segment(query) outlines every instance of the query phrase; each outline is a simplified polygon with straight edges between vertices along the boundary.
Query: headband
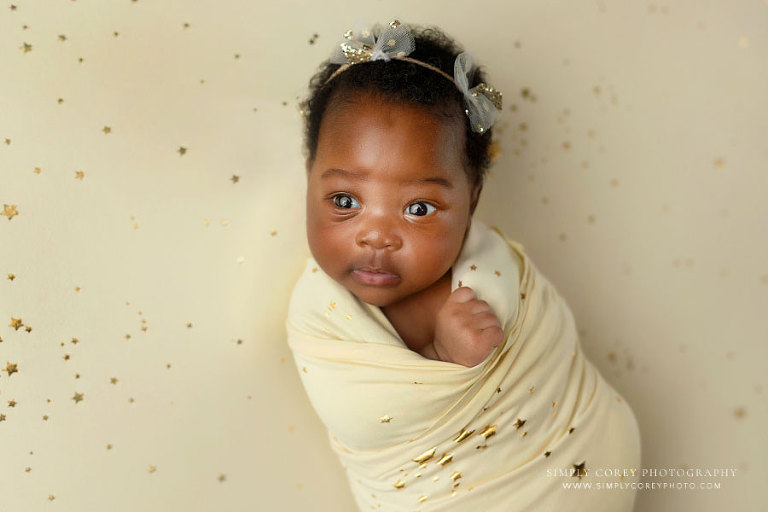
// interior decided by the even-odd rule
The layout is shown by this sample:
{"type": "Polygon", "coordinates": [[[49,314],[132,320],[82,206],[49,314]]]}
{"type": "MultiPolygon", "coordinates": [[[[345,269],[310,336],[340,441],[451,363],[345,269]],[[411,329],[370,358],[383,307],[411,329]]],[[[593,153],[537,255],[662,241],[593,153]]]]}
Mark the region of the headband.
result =
{"type": "Polygon", "coordinates": [[[342,65],[324,82],[327,83],[355,64],[379,60],[387,61],[394,60],[406,61],[426,68],[438,73],[455,84],[464,97],[465,103],[465,113],[469,118],[471,130],[481,134],[491,127],[500,116],[502,107],[502,93],[481,82],[470,90],[469,85],[476,69],[472,56],[466,52],[460,53],[455,60],[453,77],[436,67],[422,61],[408,57],[415,49],[414,38],[407,26],[395,19],[381,29],[377,38],[369,29],[349,30],[344,34],[344,39],[336,48],[329,62],[342,65]]]}

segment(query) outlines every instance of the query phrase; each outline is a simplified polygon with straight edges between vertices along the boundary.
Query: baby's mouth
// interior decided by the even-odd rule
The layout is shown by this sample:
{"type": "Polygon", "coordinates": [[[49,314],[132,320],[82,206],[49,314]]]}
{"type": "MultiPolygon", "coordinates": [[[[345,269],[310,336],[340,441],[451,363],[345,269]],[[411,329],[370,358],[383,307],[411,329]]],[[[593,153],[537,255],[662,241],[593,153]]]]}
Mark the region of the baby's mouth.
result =
{"type": "Polygon", "coordinates": [[[351,275],[359,284],[378,286],[391,286],[399,283],[401,279],[400,276],[377,267],[360,267],[353,270],[351,275]]]}

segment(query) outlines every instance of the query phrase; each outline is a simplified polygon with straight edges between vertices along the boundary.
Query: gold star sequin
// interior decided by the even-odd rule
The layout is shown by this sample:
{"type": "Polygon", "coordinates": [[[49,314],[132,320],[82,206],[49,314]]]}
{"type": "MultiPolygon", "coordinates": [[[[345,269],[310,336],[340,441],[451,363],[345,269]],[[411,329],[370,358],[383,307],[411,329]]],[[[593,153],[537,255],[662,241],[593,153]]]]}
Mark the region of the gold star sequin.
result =
{"type": "Polygon", "coordinates": [[[418,499],[418,500],[420,503],[424,503],[427,499],[428,497],[424,495],[421,495],[418,499]]]}
{"type": "Polygon", "coordinates": [[[28,331],[28,333],[32,331],[32,327],[30,326],[26,326],[25,329],[27,333],[28,331]]]}
{"type": "Polygon", "coordinates": [[[8,407],[12,408],[16,406],[17,404],[17,402],[16,401],[12,399],[13,400],[8,401],[8,407]]]}
{"type": "Polygon", "coordinates": [[[6,415],[1,413],[0,414],[0,422],[5,421],[6,421],[6,415]]]}
{"type": "Polygon", "coordinates": [[[15,278],[16,277],[15,274],[11,273],[8,273],[7,275],[7,279],[11,281],[13,281],[15,278]]]}
{"type": "Polygon", "coordinates": [[[6,366],[4,370],[5,371],[6,371],[9,377],[14,373],[18,373],[18,364],[16,363],[7,362],[6,366]]]}
{"type": "Polygon", "coordinates": [[[218,480],[219,482],[223,482],[226,481],[226,475],[222,473],[220,475],[219,473],[218,480]]]}
{"type": "Polygon", "coordinates": [[[379,420],[380,423],[390,423],[390,422],[392,419],[392,417],[388,415],[386,415],[379,418],[379,420]]]}
{"type": "Polygon", "coordinates": [[[185,155],[188,149],[186,147],[180,146],[177,151],[180,155],[181,156],[185,155]]]}
{"type": "Polygon", "coordinates": [[[16,330],[24,326],[22,319],[23,318],[16,318],[12,317],[11,320],[11,324],[9,324],[9,327],[13,327],[16,330]]]}
{"type": "Polygon", "coordinates": [[[47,415],[43,415],[42,418],[44,421],[48,421],[49,420],[49,416],[46,414],[47,415]]]}
{"type": "Polygon", "coordinates": [[[20,47],[23,51],[25,53],[31,52],[33,47],[31,44],[24,42],[23,41],[23,46],[20,47]]]}
{"type": "Polygon", "coordinates": [[[192,322],[187,322],[186,327],[188,328],[192,328],[193,325],[192,322]]]}
{"type": "Polygon", "coordinates": [[[551,455],[551,451],[546,451],[544,454],[545,457],[549,457],[551,455]]]}
{"type": "Polygon", "coordinates": [[[32,468],[28,466],[29,467],[25,467],[25,472],[29,473],[29,471],[30,473],[32,468]]]}
{"type": "Polygon", "coordinates": [[[278,230],[271,230],[270,233],[270,235],[274,237],[275,236],[276,236],[278,232],[276,231],[278,230]]]}
{"type": "Polygon", "coordinates": [[[76,175],[75,177],[76,179],[80,179],[82,181],[84,178],[85,173],[82,171],[76,171],[76,175]]]}
{"type": "Polygon", "coordinates": [[[570,427],[569,431],[568,432],[570,435],[575,429],[575,427],[570,427]]]}
{"type": "Polygon", "coordinates": [[[63,359],[66,361],[70,359],[70,355],[68,354],[64,354],[63,359]]]}
{"type": "Polygon", "coordinates": [[[17,6],[13,4],[10,5],[10,10],[13,11],[17,10],[17,6]]]}
{"type": "Polygon", "coordinates": [[[476,271],[477,270],[477,266],[473,264],[473,265],[470,266],[470,270],[472,271],[476,271]]]}
{"type": "Polygon", "coordinates": [[[3,207],[3,211],[0,215],[6,216],[7,217],[9,221],[15,216],[19,214],[17,210],[17,205],[15,204],[10,205],[8,204],[4,204],[3,207]]]}
{"type": "Polygon", "coordinates": [[[737,419],[743,419],[746,415],[746,409],[743,407],[739,407],[734,411],[734,415],[735,415],[737,419]]]}
{"type": "Polygon", "coordinates": [[[157,468],[155,465],[150,465],[148,468],[148,472],[151,474],[156,472],[157,468]]]}
{"type": "Polygon", "coordinates": [[[411,460],[419,464],[425,463],[433,458],[437,447],[435,446],[416,457],[411,460]]]}
{"type": "Polygon", "coordinates": [[[55,495],[51,494],[49,494],[48,499],[50,501],[54,501],[55,499],[55,495]]]}
{"type": "Polygon", "coordinates": [[[578,476],[579,479],[582,479],[583,476],[586,476],[585,465],[585,461],[581,462],[583,463],[573,465],[575,472],[572,476],[578,476]]]}
{"type": "Polygon", "coordinates": [[[110,134],[112,130],[110,126],[104,126],[102,130],[105,135],[108,134],[110,134]]]}
{"type": "Polygon", "coordinates": [[[518,429],[523,426],[526,422],[528,420],[523,420],[519,418],[518,418],[516,422],[512,425],[517,429],[518,429]]]}
{"type": "Polygon", "coordinates": [[[452,462],[454,453],[445,453],[447,454],[443,454],[441,458],[436,462],[440,465],[444,466],[452,462]]]}
{"type": "Polygon", "coordinates": [[[238,183],[240,179],[240,177],[236,175],[231,175],[233,176],[229,179],[234,183],[238,183]]]}
{"type": "Polygon", "coordinates": [[[190,24],[188,23],[184,23],[183,26],[184,29],[188,29],[190,26],[190,24]]]}
{"type": "Polygon", "coordinates": [[[12,141],[10,138],[5,138],[4,141],[6,145],[10,145],[12,141]]]}
{"type": "Polygon", "coordinates": [[[535,386],[532,386],[529,390],[530,393],[533,394],[535,390],[535,386]]]}
{"type": "Polygon", "coordinates": [[[406,485],[404,480],[400,479],[398,481],[393,484],[393,486],[397,489],[403,489],[405,486],[406,485]]]}
{"type": "Polygon", "coordinates": [[[73,397],[70,399],[74,400],[76,404],[84,400],[84,394],[75,392],[73,397]]]}
{"type": "Polygon", "coordinates": [[[484,437],[486,440],[496,434],[497,425],[493,424],[495,425],[487,425],[479,434],[479,435],[484,437]]]}
{"type": "Polygon", "coordinates": [[[470,430],[468,430],[462,429],[462,430],[457,436],[454,440],[454,442],[459,443],[463,442],[465,440],[472,435],[475,431],[474,429],[470,430]]]}
{"type": "Polygon", "coordinates": [[[58,38],[61,42],[65,42],[67,39],[66,35],[62,34],[60,34],[59,36],[58,34],[58,38]]]}
{"type": "Polygon", "coordinates": [[[494,274],[499,277],[501,276],[501,272],[497,270],[496,271],[495,269],[494,274]]]}

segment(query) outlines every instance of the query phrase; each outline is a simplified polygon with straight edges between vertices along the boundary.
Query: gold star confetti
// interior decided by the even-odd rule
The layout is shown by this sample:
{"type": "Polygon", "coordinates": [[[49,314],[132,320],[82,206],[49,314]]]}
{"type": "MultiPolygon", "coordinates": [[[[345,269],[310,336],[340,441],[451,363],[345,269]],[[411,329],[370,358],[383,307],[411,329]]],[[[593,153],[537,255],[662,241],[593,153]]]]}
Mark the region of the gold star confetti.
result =
{"type": "Polygon", "coordinates": [[[49,420],[49,416],[47,415],[43,415],[42,418],[44,421],[48,421],[49,420]]]}
{"type": "Polygon", "coordinates": [[[8,273],[7,275],[7,279],[11,281],[13,281],[15,278],[16,277],[15,274],[11,273],[8,273]]]}
{"type": "Polygon", "coordinates": [[[181,156],[185,155],[188,149],[186,147],[180,146],[177,151],[181,156]]]}
{"type": "Polygon", "coordinates": [[[270,233],[271,236],[276,236],[278,232],[277,230],[271,230],[270,233]]]}
{"type": "Polygon", "coordinates": [[[114,385],[116,385],[118,382],[118,378],[114,377],[111,377],[110,379],[110,383],[114,385]]]}
{"type": "Polygon", "coordinates": [[[76,171],[76,179],[80,179],[82,181],[84,178],[85,173],[82,171],[76,171]]]}
{"type": "Polygon", "coordinates": [[[487,425],[479,434],[479,435],[484,437],[486,440],[496,434],[497,425],[493,424],[495,425],[487,425]]]}
{"type": "Polygon", "coordinates": [[[54,501],[55,499],[55,495],[51,494],[49,494],[48,499],[50,501],[54,501]]]}
{"type": "Polygon", "coordinates": [[[13,374],[18,372],[18,364],[16,363],[7,362],[6,366],[4,370],[5,371],[6,371],[9,377],[13,374]]]}
{"type": "Polygon", "coordinates": [[[110,134],[112,130],[110,126],[104,126],[102,130],[105,135],[108,134],[110,134]]]}
{"type": "Polygon", "coordinates": [[[390,423],[390,422],[392,419],[392,417],[388,415],[386,415],[379,418],[379,420],[380,423],[390,423]]]}
{"type": "Polygon", "coordinates": [[[437,447],[435,446],[416,457],[412,459],[415,463],[421,464],[430,460],[433,458],[437,447]]]}
{"type": "Polygon", "coordinates": [[[7,204],[4,204],[3,212],[1,213],[0,214],[7,217],[9,221],[15,216],[19,214],[17,210],[17,205],[15,204],[11,205],[7,204]]]}
{"type": "Polygon", "coordinates": [[[59,36],[58,34],[58,39],[63,42],[67,40],[67,39],[66,35],[62,34],[60,34],[59,36]]]}
{"type": "Polygon", "coordinates": [[[501,272],[497,270],[496,271],[495,269],[494,274],[499,277],[501,276],[501,272]]]}
{"type": "Polygon", "coordinates": [[[428,497],[424,495],[421,495],[418,499],[418,500],[420,503],[424,503],[427,499],[428,497]]]}
{"type": "Polygon", "coordinates": [[[107,444],[106,447],[107,450],[111,450],[113,447],[114,446],[110,443],[111,444],[107,444]]]}
{"type": "Polygon", "coordinates": [[[535,386],[532,386],[529,390],[529,391],[532,395],[535,391],[535,386]]]}
{"type": "Polygon", "coordinates": [[[512,425],[517,429],[518,429],[523,426],[526,422],[528,420],[523,420],[519,418],[518,418],[516,422],[512,425]]]}
{"type": "Polygon", "coordinates": [[[746,415],[746,409],[743,407],[737,407],[739,408],[735,409],[734,414],[735,415],[737,419],[743,419],[746,415]]]}
{"type": "Polygon", "coordinates": [[[190,24],[188,23],[183,23],[183,27],[184,29],[188,29],[190,26],[190,24]]]}
{"type": "Polygon", "coordinates": [[[406,484],[404,483],[406,482],[401,479],[399,479],[396,483],[395,481],[394,487],[399,490],[404,488],[406,484]]]}
{"type": "Polygon", "coordinates": [[[725,162],[723,158],[719,157],[714,160],[713,164],[716,169],[721,170],[725,167],[725,162]]]}
{"type": "Polygon", "coordinates": [[[462,430],[457,436],[454,440],[454,442],[459,443],[463,442],[465,440],[472,435],[475,431],[474,429],[470,430],[468,430],[462,429],[462,430]]]}
{"type": "Polygon", "coordinates": [[[570,427],[569,431],[568,432],[570,435],[575,429],[575,427],[570,427]]]}
{"type": "Polygon", "coordinates": [[[188,322],[186,325],[187,328],[192,328],[193,325],[192,322],[188,322]]]}
{"type": "Polygon", "coordinates": [[[117,37],[119,36],[119,32],[118,31],[114,31],[113,33],[113,37],[117,37]]]}
{"type": "Polygon", "coordinates": [[[223,482],[226,481],[226,475],[222,473],[220,475],[219,473],[218,480],[219,482],[223,482]]]}
{"type": "Polygon", "coordinates": [[[17,8],[17,6],[13,4],[10,5],[10,10],[13,11],[15,11],[17,8]]]}
{"type": "Polygon", "coordinates": [[[31,472],[31,470],[32,468],[28,466],[29,467],[25,467],[25,472],[31,472]]]}
{"type": "Polygon", "coordinates": [[[5,421],[6,421],[6,415],[0,413],[0,422],[5,421]]]}
{"type": "Polygon", "coordinates": [[[12,141],[11,139],[7,138],[5,138],[4,141],[6,145],[10,145],[12,141]]]}
{"type": "Polygon", "coordinates": [[[68,354],[64,354],[63,358],[65,361],[70,359],[70,355],[68,354]]]}
{"type": "Polygon", "coordinates": [[[148,472],[151,474],[156,472],[157,468],[156,466],[152,465],[151,464],[148,468],[148,472]]]}
{"type": "Polygon", "coordinates": [[[549,457],[551,455],[551,451],[546,451],[544,454],[545,457],[549,457]]]}
{"type": "Polygon", "coordinates": [[[8,407],[13,408],[17,405],[17,402],[13,399],[9,401],[8,402],[8,407]]]}
{"type": "Polygon", "coordinates": [[[22,44],[24,45],[19,48],[23,50],[24,54],[25,53],[31,52],[33,47],[32,45],[25,42],[22,44]]]}
{"type": "Polygon", "coordinates": [[[444,466],[452,462],[454,453],[446,453],[448,454],[443,454],[441,458],[436,462],[440,465],[444,466]]]}
{"type": "Polygon", "coordinates": [[[70,399],[74,400],[76,404],[84,400],[84,394],[75,392],[73,397],[70,399]]]}
{"type": "Polygon", "coordinates": [[[233,176],[229,179],[234,183],[238,183],[240,179],[240,177],[236,175],[231,175],[233,176]]]}
{"type": "Polygon", "coordinates": [[[470,266],[470,270],[472,271],[476,271],[477,267],[477,266],[473,264],[473,265],[470,266]]]}
{"type": "Polygon", "coordinates": [[[578,464],[574,464],[573,466],[576,471],[572,476],[578,476],[579,479],[582,479],[583,476],[586,476],[585,465],[585,461],[581,462],[583,463],[578,464]]]}

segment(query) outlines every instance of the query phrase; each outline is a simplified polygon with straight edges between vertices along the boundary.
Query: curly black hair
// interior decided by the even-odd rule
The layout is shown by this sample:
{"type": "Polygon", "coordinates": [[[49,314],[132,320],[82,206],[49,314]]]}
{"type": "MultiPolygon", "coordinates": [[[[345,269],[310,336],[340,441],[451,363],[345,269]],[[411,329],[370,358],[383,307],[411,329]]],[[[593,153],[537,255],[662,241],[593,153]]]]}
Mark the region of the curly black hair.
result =
{"type": "MultiPolygon", "coordinates": [[[[321,123],[324,115],[336,102],[360,93],[371,93],[390,101],[407,103],[426,108],[437,116],[463,122],[465,135],[463,151],[465,167],[470,183],[474,186],[481,186],[490,163],[489,150],[492,139],[492,128],[480,133],[472,131],[468,118],[465,114],[464,97],[453,82],[435,71],[411,62],[393,59],[387,62],[380,60],[354,64],[328,82],[329,77],[341,66],[325,60],[309,82],[309,96],[301,103],[305,119],[305,155],[309,163],[313,162],[316,154],[321,123]]],[[[455,57],[463,51],[455,41],[436,27],[422,27],[409,25],[415,41],[415,49],[409,57],[431,65],[453,77],[455,57]]],[[[478,67],[471,78],[470,88],[485,80],[484,72],[478,67]]]]}

